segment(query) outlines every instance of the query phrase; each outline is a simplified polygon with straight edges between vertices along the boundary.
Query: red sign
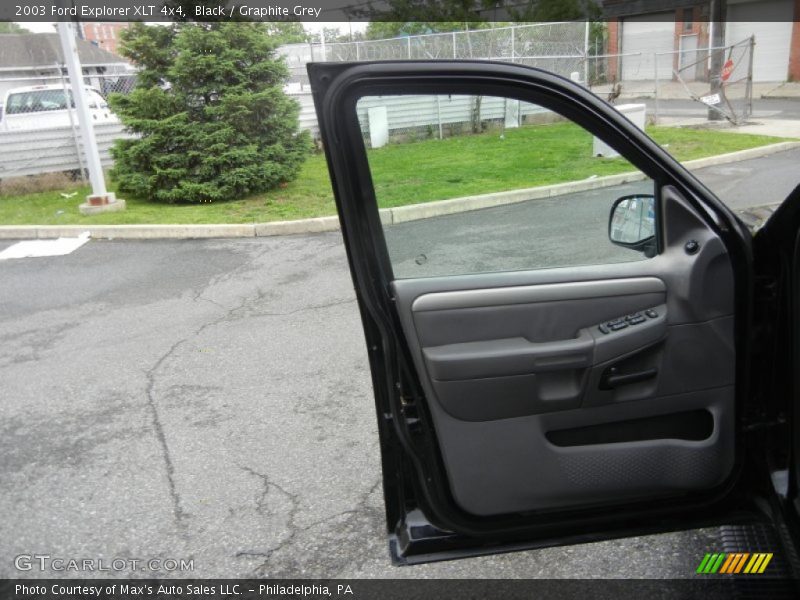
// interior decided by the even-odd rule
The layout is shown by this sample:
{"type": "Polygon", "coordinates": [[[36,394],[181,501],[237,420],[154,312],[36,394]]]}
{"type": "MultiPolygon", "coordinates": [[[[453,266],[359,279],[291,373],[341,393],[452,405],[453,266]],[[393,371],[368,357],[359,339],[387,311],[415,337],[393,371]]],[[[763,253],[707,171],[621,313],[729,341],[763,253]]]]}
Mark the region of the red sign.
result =
{"type": "Polygon", "coordinates": [[[734,69],[734,62],[730,59],[725,62],[722,68],[721,77],[722,81],[727,81],[730,77],[734,69]]]}

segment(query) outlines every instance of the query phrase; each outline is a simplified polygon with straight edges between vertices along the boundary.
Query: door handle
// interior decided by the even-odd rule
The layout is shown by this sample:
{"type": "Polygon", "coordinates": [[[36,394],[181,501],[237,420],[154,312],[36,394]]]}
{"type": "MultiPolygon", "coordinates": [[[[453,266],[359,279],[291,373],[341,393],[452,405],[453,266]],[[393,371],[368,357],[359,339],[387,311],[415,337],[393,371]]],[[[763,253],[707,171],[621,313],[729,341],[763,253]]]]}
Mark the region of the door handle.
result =
{"type": "Polygon", "coordinates": [[[620,374],[618,367],[611,367],[604,372],[601,378],[599,385],[599,390],[610,390],[622,386],[648,380],[656,377],[658,373],[657,368],[651,368],[636,372],[620,374]]]}

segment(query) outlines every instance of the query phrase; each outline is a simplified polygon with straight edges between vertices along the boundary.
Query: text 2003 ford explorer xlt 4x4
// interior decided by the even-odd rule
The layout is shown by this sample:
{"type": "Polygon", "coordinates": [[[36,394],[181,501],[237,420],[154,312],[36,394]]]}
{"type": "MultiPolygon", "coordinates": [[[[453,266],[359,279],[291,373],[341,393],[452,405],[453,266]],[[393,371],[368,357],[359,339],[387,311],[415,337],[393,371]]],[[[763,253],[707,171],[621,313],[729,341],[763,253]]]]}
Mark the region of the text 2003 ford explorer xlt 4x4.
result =
{"type": "MultiPolygon", "coordinates": [[[[736,216],[672,157],[612,107],[577,84],[541,70],[493,62],[312,63],[308,67],[349,263],[365,331],[380,433],[388,534],[393,561],[402,564],[726,523],[768,528],[773,551],[790,558],[797,539],[797,355],[799,187],[754,238],[736,216]],[[379,211],[380,195],[395,185],[380,146],[386,142],[386,115],[402,105],[420,127],[404,129],[404,136],[432,134],[422,115],[430,106],[444,123],[460,102],[495,111],[497,127],[557,123],[559,136],[596,135],[628,161],[633,174],[571,183],[579,201],[565,214],[559,196],[522,204],[518,191],[461,199],[470,207],[527,204],[532,216],[497,234],[486,211],[463,213],[464,230],[454,234],[442,217],[418,220],[421,212],[379,211]]],[[[396,169],[416,169],[422,182],[427,168],[446,172],[447,165],[398,164],[396,169]]],[[[549,129],[542,127],[536,146],[545,165],[549,129]]],[[[515,162],[514,145],[492,169],[515,162]]],[[[436,185],[463,185],[434,177],[436,185]]],[[[458,210],[454,200],[442,214],[458,210]]]]}

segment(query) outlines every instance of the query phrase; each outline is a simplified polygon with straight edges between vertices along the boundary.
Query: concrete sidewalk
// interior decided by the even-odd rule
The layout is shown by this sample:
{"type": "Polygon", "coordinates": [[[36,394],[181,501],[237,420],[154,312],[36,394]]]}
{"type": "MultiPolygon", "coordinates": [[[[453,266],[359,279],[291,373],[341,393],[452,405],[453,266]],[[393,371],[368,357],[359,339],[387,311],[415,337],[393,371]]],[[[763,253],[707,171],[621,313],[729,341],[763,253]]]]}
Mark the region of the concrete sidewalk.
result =
{"type": "Polygon", "coordinates": [[[705,117],[666,117],[659,117],[658,125],[680,127],[700,127],[713,128],[729,132],[771,136],[790,139],[800,139],[800,120],[792,119],[764,119],[752,118],[742,125],[735,126],[726,121],[709,122],[705,117]]]}

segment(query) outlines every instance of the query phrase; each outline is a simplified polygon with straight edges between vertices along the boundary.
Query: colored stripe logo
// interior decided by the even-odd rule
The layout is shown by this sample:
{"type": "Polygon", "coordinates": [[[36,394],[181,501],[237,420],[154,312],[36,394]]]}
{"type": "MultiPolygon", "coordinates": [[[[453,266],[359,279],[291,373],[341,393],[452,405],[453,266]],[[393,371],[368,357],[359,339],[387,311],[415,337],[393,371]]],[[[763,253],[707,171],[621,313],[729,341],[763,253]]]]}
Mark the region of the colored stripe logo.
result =
{"type": "Polygon", "coordinates": [[[700,574],[759,574],[764,573],[773,556],[773,553],[706,553],[695,573],[700,574]]]}

